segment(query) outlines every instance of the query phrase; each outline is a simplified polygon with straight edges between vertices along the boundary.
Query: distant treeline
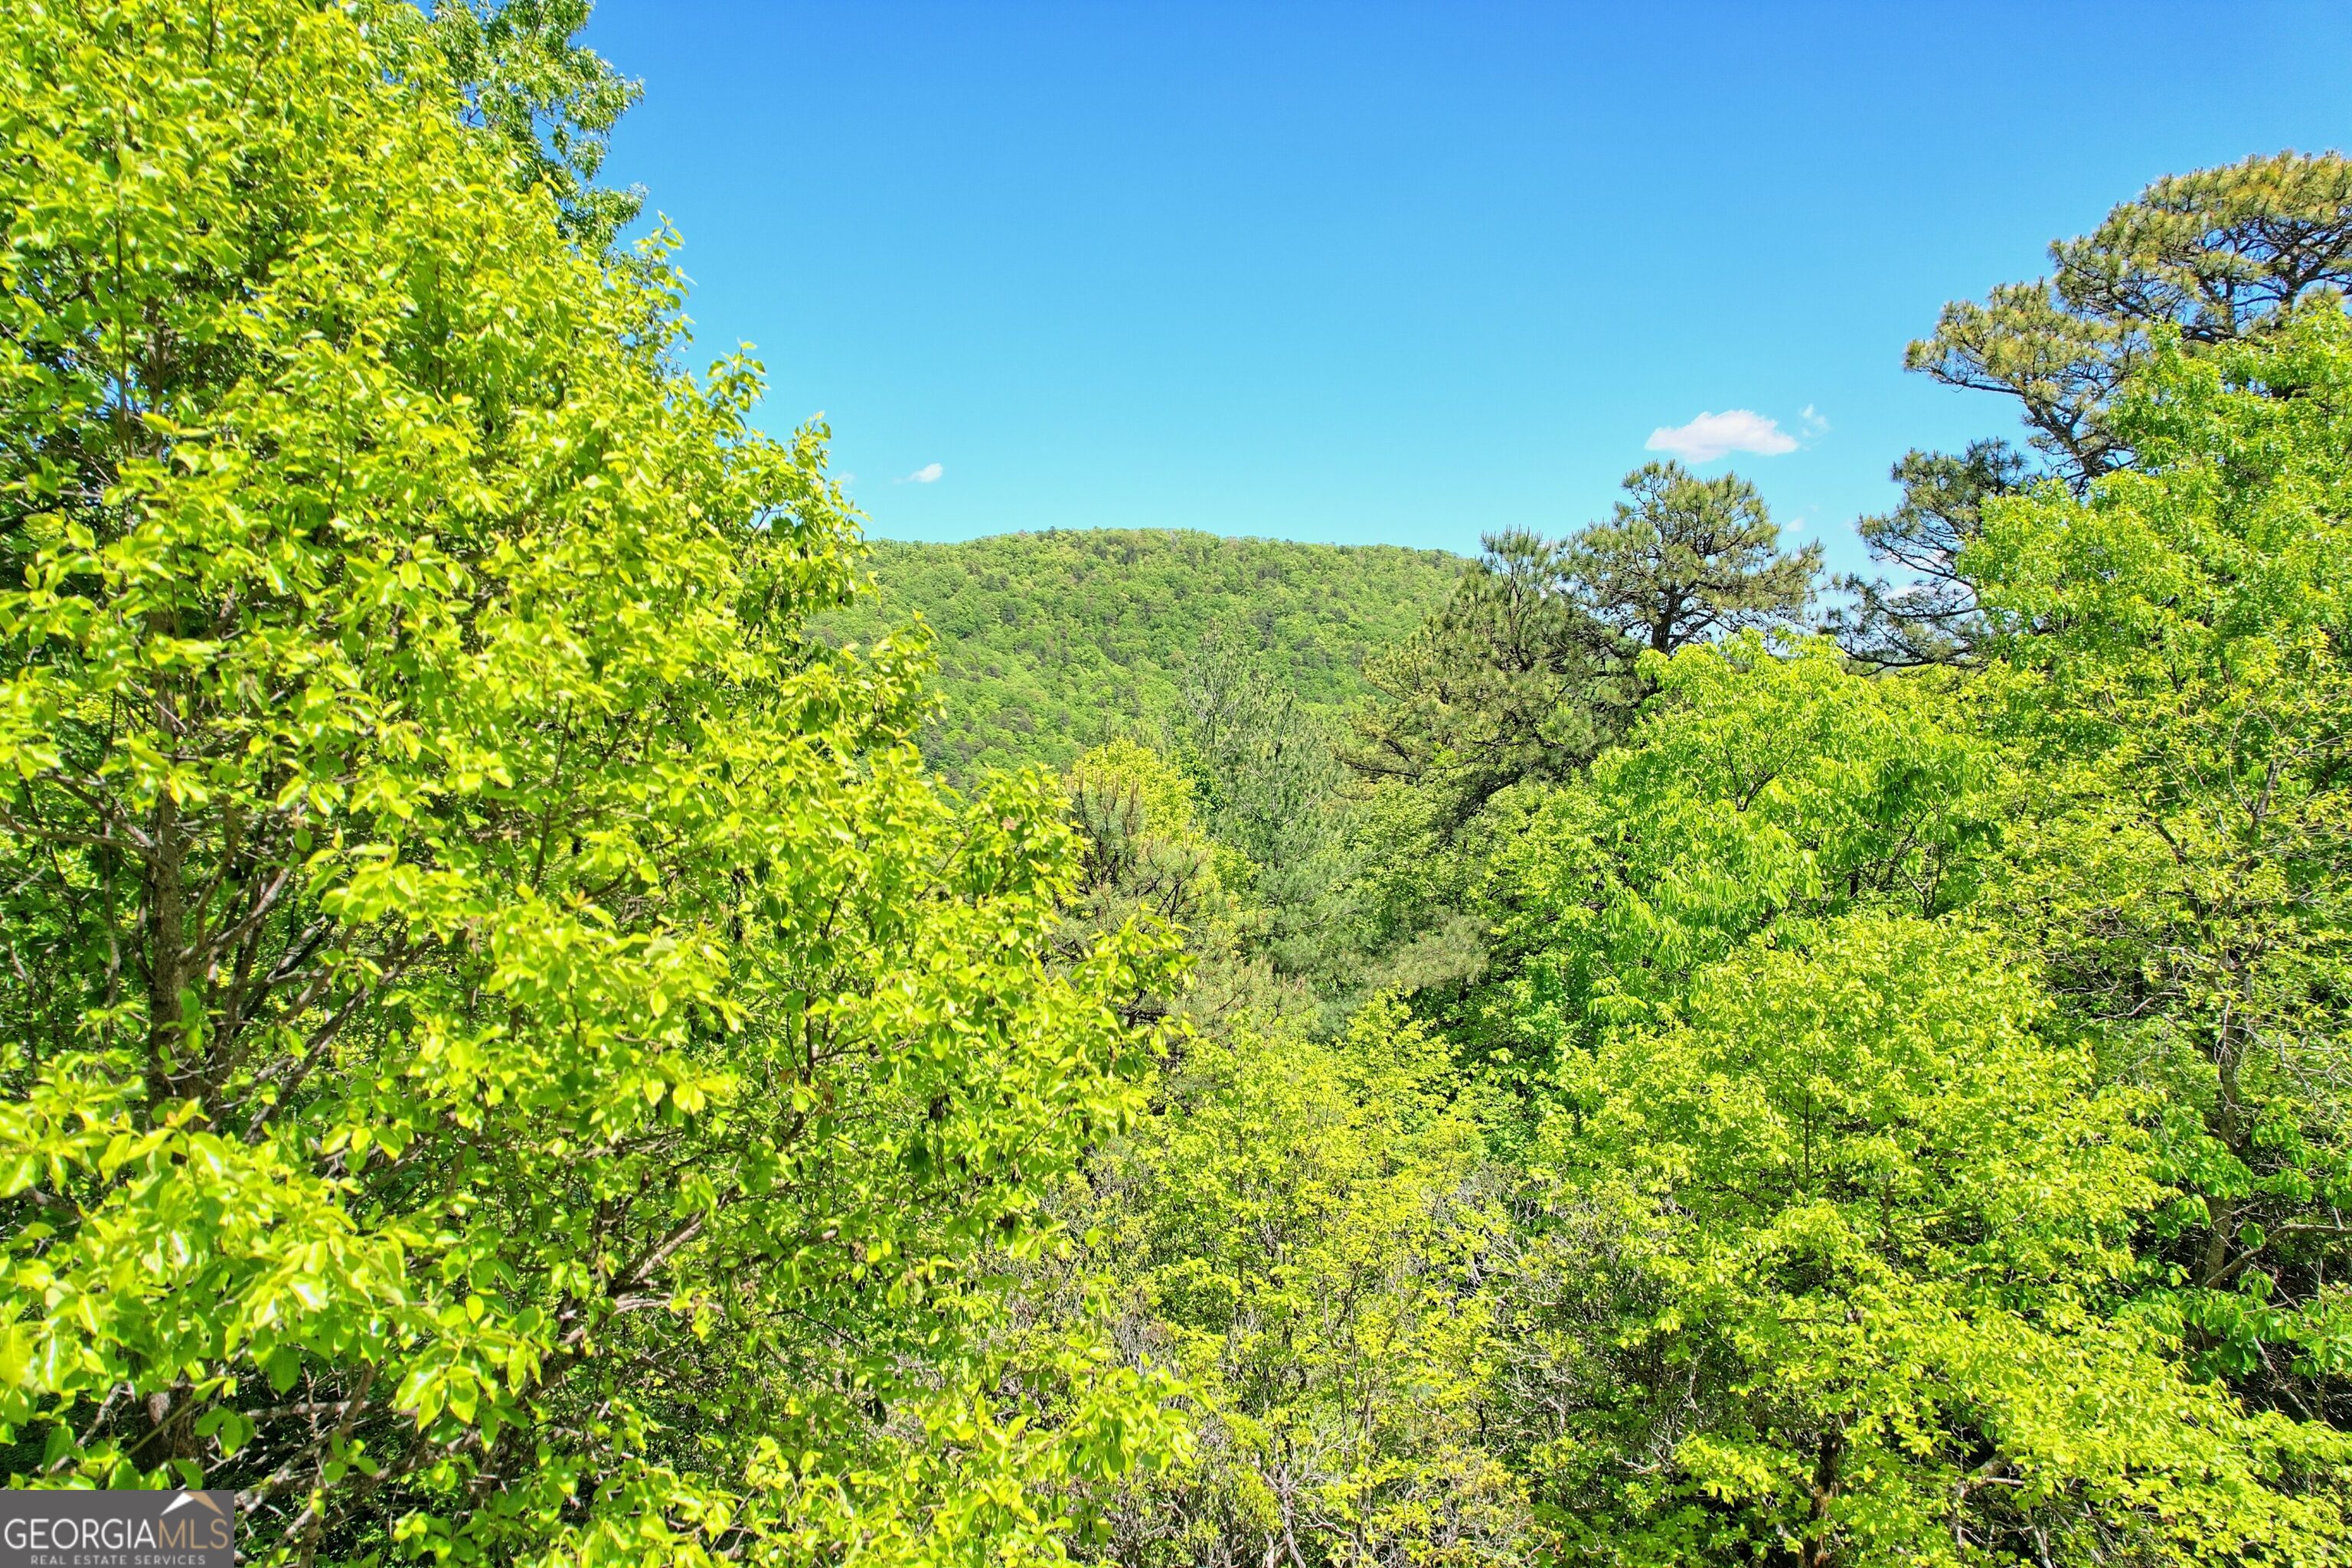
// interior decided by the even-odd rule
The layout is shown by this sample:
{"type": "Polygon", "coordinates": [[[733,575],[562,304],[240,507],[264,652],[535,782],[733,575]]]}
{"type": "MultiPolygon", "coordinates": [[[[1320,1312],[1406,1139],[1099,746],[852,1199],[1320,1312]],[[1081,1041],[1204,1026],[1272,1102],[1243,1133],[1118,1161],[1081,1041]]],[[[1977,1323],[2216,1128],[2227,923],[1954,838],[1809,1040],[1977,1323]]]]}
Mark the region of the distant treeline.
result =
{"type": "Polygon", "coordinates": [[[1444,552],[1226,538],[1189,531],[1103,531],[1021,532],[945,545],[874,541],[868,560],[881,594],[817,621],[820,635],[868,642],[919,616],[939,638],[939,687],[945,703],[921,733],[925,756],[957,777],[1031,762],[1066,768],[1082,750],[1169,715],[1189,666],[1210,643],[1244,652],[1313,712],[1339,716],[1367,692],[1360,669],[1369,653],[1403,639],[1447,596],[1468,563],[1444,552]]]}

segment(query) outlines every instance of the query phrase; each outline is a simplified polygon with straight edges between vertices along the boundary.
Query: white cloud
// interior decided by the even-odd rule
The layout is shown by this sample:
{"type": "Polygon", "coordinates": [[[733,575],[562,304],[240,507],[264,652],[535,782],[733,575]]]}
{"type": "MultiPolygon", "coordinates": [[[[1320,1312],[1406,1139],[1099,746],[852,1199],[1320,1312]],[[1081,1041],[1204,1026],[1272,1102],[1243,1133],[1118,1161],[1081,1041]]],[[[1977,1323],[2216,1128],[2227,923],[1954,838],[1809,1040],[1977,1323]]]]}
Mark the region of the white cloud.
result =
{"type": "Polygon", "coordinates": [[[1797,439],[1779,428],[1776,421],[1748,410],[1734,409],[1719,414],[1705,411],[1684,426],[1654,429],[1645,444],[1648,450],[1666,452],[1691,462],[1706,462],[1737,451],[1771,457],[1797,449],[1797,439]]]}
{"type": "Polygon", "coordinates": [[[1829,430],[1830,424],[1826,417],[1818,414],[1814,405],[1808,403],[1801,412],[1801,418],[1807,437],[1817,437],[1829,430]]]}
{"type": "Polygon", "coordinates": [[[935,483],[942,478],[944,470],[940,463],[935,461],[927,464],[902,478],[899,482],[904,483],[929,484],[935,483]]]}

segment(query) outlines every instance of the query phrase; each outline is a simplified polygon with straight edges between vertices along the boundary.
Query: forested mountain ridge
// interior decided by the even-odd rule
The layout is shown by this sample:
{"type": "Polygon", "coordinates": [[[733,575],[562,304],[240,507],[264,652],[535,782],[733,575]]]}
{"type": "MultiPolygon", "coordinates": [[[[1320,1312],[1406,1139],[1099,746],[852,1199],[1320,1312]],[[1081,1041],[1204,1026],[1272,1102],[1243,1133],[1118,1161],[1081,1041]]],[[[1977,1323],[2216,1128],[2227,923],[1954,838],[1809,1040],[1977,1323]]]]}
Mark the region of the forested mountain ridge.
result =
{"type": "Polygon", "coordinates": [[[1360,668],[1367,656],[1402,641],[1450,594],[1469,563],[1445,552],[1223,537],[1194,531],[1059,531],[1007,534],[945,544],[871,540],[868,563],[880,593],[814,622],[819,636],[869,643],[920,616],[938,637],[938,685],[944,705],[921,731],[926,758],[961,778],[981,768],[1037,762],[1057,769],[1125,729],[1162,720],[1176,702],[1186,670],[1212,643],[1245,655],[1314,714],[1337,717],[1367,693],[1360,668]]]}
{"type": "MultiPolygon", "coordinates": [[[[0,1454],[11,1488],[231,1490],[241,1560],[279,1568],[2339,1568],[2352,1558],[2352,159],[2287,153],[2157,182],[2052,255],[2053,276],[1946,308],[1913,367],[2013,402],[2028,436],[1902,459],[1903,503],[1860,531],[1889,572],[1817,632],[1821,567],[1741,477],[1647,463],[1609,513],[1556,537],[1499,531],[1467,565],[1129,537],[1158,611],[1082,563],[1118,536],[979,542],[976,560],[1064,553],[1042,604],[1010,569],[941,570],[949,652],[1059,627],[1102,664],[1068,718],[1115,731],[1060,769],[997,770],[1036,730],[983,731],[953,782],[919,753],[940,639],[898,636],[819,427],[761,433],[760,368],[740,354],[694,374],[669,236],[614,248],[627,207],[591,178],[628,85],[576,41],[582,1],[129,0],[1,12],[0,524],[0,1454]],[[1387,614],[1328,585],[1430,569],[1429,612],[1355,668],[1387,614]]],[[[995,650],[959,679],[1023,672],[995,650]]]]}

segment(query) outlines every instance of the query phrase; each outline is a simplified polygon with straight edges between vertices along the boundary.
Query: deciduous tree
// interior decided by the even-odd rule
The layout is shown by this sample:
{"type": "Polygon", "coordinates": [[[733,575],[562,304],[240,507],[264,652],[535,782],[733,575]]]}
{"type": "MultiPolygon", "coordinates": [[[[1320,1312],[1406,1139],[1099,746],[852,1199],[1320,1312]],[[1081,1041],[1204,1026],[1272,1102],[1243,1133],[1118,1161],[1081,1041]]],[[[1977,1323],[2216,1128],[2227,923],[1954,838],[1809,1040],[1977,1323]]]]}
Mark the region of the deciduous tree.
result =
{"type": "Polygon", "coordinates": [[[2168,342],[2150,354],[2112,416],[2137,458],[2076,500],[2052,489],[1996,504],[1962,561],[2008,635],[2000,651],[2035,682],[2021,692],[2016,722],[2036,755],[2011,830],[2019,879],[2006,895],[2010,921],[2045,956],[2054,986],[2107,1035],[2113,1071],[2164,1096],[2167,1172],[2185,1195],[2162,1218],[2163,1255],[2179,1271],[2174,1298],[2208,1366],[2282,1407],[2352,1416],[2352,1348],[2340,1296],[2352,1152],[2345,1124],[2344,1056],[2352,959],[2352,790],[2346,747],[2352,730],[2352,587],[2346,575],[2352,500],[2342,456],[2352,440],[2352,322],[2331,310],[2255,342],[2198,353],[2168,342]]]}
{"type": "Polygon", "coordinates": [[[1121,1010],[1159,981],[1161,948],[1126,927],[1049,963],[1077,859],[1058,795],[1036,778],[961,801],[927,783],[911,745],[924,670],[906,644],[836,653],[800,634],[801,617],[852,590],[856,531],[811,430],[777,443],[750,427],[757,369],[740,358],[688,376],[678,280],[656,246],[625,265],[565,235],[559,195],[467,110],[436,37],[406,5],[149,1],[101,9],[20,5],[0,13],[0,504],[10,548],[0,612],[0,1429],[16,1485],[208,1485],[236,1489],[256,1559],[673,1562],[737,1556],[964,1560],[1061,1538],[1060,1481],[1123,1466],[1162,1419],[1132,1374],[1072,1357],[1068,1418],[1048,1433],[1000,1419],[968,1330],[991,1309],[971,1260],[1032,1226],[1042,1184],[1131,1110],[1147,1044],[1121,1010]]]}
{"type": "Polygon", "coordinates": [[[1566,1099],[1538,1152],[1540,1215],[1504,1290],[1500,1369],[1528,1470],[1577,1551],[1615,1564],[1780,1561],[1813,1567],[1973,1563],[2322,1561],[2347,1539],[2339,1473],[2352,1448],[2331,1427],[2246,1412],[2228,1392],[2187,1372],[2163,1327],[2126,1309],[2132,1227],[2160,1199],[2126,1096],[2098,1092],[2092,1053],[2046,1024],[2047,1004],[1995,943],[1948,922],[1860,911],[1775,931],[1701,971],[1666,1026],[1615,1033],[1566,1068],[1566,1099]]]}

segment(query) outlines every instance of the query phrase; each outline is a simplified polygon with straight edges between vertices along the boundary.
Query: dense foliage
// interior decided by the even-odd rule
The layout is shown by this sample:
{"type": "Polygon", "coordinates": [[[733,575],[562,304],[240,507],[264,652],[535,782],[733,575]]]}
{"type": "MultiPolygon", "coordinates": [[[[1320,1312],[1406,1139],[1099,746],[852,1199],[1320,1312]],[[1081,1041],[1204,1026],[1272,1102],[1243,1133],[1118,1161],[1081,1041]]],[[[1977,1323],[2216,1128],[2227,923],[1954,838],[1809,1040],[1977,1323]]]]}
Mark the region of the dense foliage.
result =
{"type": "Polygon", "coordinates": [[[1190,1047],[1077,1205],[1137,1363],[1182,1366],[1201,1440],[1190,1461],[1118,1489],[1116,1561],[1782,1563],[2337,1562],[2347,1549],[2343,1104],[2343,528],[2352,324],[2327,300],[2206,342],[2157,329],[2095,415],[2128,461],[2041,484],[1998,442],[1911,463],[1911,513],[1866,531],[1883,544],[1944,534],[1918,561],[1930,609],[1860,658],[1802,632],[1809,570],[1761,534],[1733,567],[1655,552],[1654,605],[1709,571],[1750,626],[1678,636],[1626,615],[1620,540],[1665,480],[1636,474],[1618,517],[1559,542],[1504,534],[1423,631],[1370,667],[1376,690],[1339,749],[1356,780],[1318,801],[1342,845],[1317,966],[1255,937],[1242,888],[1274,882],[1197,805],[1228,778],[1194,746],[1104,757],[1228,873],[1170,905],[1200,963],[1190,1047]],[[1360,1127],[1381,1128],[1383,1156],[1369,1172],[1352,1162],[1360,1127]]]}
{"type": "Polygon", "coordinates": [[[0,426],[11,584],[0,599],[5,1036],[0,1423],[23,1480],[236,1489],[255,1556],[699,1559],[723,1551],[957,1557],[1050,1523],[1036,1478],[1128,1463],[1133,1373],[1065,1356],[1069,1418],[1041,1436],[974,1405],[978,1257],[1033,1225],[1038,1185],[1129,1112],[1148,1043],[1126,1010],[1160,960],[1131,929],[1056,956],[1045,944],[1076,856],[1055,797],[1031,780],[962,803],[926,781],[912,746],[922,671],[898,645],[836,657],[798,627],[849,591],[854,531],[808,435],[780,445],[749,430],[752,366],[679,371],[677,281],[654,247],[624,263],[566,242],[553,195],[464,115],[442,53],[411,12],[255,4],[7,15],[0,426]]]}
{"type": "Polygon", "coordinates": [[[1084,750],[1126,731],[1156,729],[1175,709],[1207,646],[1246,655],[1311,714],[1337,716],[1365,693],[1360,670],[1367,655],[1404,638],[1445,599],[1466,563],[1442,552],[1296,543],[1180,531],[1048,531],[943,544],[875,542],[869,562],[881,593],[819,621],[825,635],[867,644],[920,617],[940,638],[938,686],[946,704],[919,736],[926,757],[954,775],[1034,762],[1065,768],[1084,750]]]}
{"type": "Polygon", "coordinates": [[[1985,501],[2053,479],[2079,496],[2098,477],[2129,462],[2134,434],[2117,424],[2118,393],[2152,353],[2169,342],[2207,349],[2271,336],[2309,307],[2339,306],[2352,282],[2352,162],[2334,153],[2309,157],[2285,153],[2157,181],[2134,200],[2118,205],[2092,235],[2051,245],[2052,277],[1995,288],[1986,300],[1947,304],[1930,338],[1910,344],[1906,363],[1949,385],[1997,393],[2016,401],[2032,456],[1997,437],[1975,441],[1960,455],[1913,449],[1892,468],[1905,498],[1893,513],[1860,520],[1857,531],[1874,557],[1901,570],[1901,580],[1843,578],[1854,599],[1833,616],[1851,652],[1871,664],[1898,667],[1969,658],[1987,629],[1958,554],[1980,531],[1985,501]]]}
{"type": "Polygon", "coordinates": [[[1905,503],[1862,531],[1906,581],[1864,584],[1823,617],[1816,552],[1787,549],[1751,485],[1653,464],[1610,517],[1559,538],[1497,532],[1482,561],[1167,535],[1057,533],[866,552],[815,430],[758,434],[755,364],[692,373],[667,237],[620,246],[635,198],[593,184],[605,136],[635,89],[576,42],[579,5],[149,0],[0,16],[0,1441],[13,1485],[229,1488],[257,1562],[1323,1564],[2338,1564],[2352,1555],[2352,1130],[2344,1047],[2352,953],[2352,326],[2340,294],[2352,199],[2341,160],[2283,155],[2160,183],[2055,257],[2058,278],[1949,309],[1916,365],[2020,402],[2034,458],[1995,439],[1904,460],[1905,503]]]}

